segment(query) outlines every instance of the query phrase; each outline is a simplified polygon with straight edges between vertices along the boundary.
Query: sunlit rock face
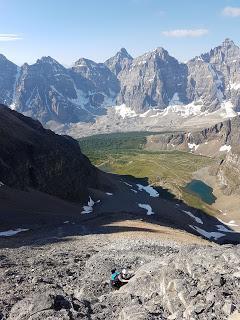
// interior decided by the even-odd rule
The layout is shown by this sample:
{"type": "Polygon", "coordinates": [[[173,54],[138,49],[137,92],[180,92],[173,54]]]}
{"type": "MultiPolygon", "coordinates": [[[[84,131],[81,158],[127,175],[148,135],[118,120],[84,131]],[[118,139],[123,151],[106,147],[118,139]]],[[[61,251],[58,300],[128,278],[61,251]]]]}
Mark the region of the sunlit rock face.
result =
{"type": "Polygon", "coordinates": [[[169,54],[165,49],[160,47],[134,59],[124,48],[103,63],[97,63],[89,59],[81,58],[76,61],[71,68],[66,68],[51,57],[43,57],[31,65],[25,64],[20,68],[0,55],[0,102],[9,105],[13,109],[39,120],[44,124],[51,122],[66,124],[82,122],[93,122],[100,116],[106,114],[111,106],[124,105],[138,114],[154,109],[164,110],[170,106],[188,110],[190,105],[196,111],[205,111],[212,112],[227,106],[230,115],[231,110],[240,111],[240,48],[227,38],[221,45],[202,55],[194,58],[186,63],[181,63],[169,54]]]}

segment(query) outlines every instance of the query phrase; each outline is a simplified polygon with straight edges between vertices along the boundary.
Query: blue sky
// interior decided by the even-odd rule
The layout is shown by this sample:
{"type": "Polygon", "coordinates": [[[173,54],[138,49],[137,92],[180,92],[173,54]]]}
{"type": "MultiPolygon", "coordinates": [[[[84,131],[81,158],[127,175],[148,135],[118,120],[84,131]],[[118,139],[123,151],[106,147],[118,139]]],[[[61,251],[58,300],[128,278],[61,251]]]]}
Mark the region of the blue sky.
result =
{"type": "Polygon", "coordinates": [[[125,47],[134,57],[161,46],[168,50],[170,54],[183,61],[200,54],[219,44],[227,37],[231,38],[236,44],[240,44],[240,0],[0,0],[0,52],[19,65],[25,62],[32,63],[39,57],[49,55],[65,65],[70,65],[81,56],[100,62],[115,54],[121,47],[125,47]]]}

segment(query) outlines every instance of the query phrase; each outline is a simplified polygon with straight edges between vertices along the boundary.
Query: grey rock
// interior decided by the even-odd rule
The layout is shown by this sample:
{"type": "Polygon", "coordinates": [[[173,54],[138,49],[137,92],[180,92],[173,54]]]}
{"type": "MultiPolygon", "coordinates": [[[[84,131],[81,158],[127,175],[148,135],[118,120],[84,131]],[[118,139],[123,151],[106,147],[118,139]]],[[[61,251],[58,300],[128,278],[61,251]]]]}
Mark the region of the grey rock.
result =
{"type": "Polygon", "coordinates": [[[127,68],[131,63],[133,59],[131,55],[129,54],[125,48],[121,48],[121,50],[113,57],[112,57],[105,61],[105,65],[117,76],[121,71],[127,68]]]}
{"type": "Polygon", "coordinates": [[[14,88],[16,79],[19,69],[15,64],[8,60],[5,56],[0,54],[0,102],[9,105],[11,104],[13,97],[14,88]]]}
{"type": "Polygon", "coordinates": [[[105,115],[111,106],[125,104],[137,113],[141,113],[155,108],[164,109],[171,105],[194,103],[196,105],[201,103],[202,111],[212,112],[220,108],[223,102],[230,101],[236,111],[240,111],[240,48],[227,38],[221,45],[202,55],[193,59],[186,63],[180,63],[165,50],[160,48],[133,59],[129,53],[123,48],[113,57],[109,59],[104,63],[99,63],[83,58],[76,61],[72,68],[66,68],[51,57],[43,57],[32,65],[25,64],[20,68],[0,55],[0,103],[5,103],[20,112],[39,120],[44,124],[52,125],[77,123],[82,122],[86,123],[93,122],[100,116],[105,115]]]}
{"type": "Polygon", "coordinates": [[[239,283],[232,275],[237,272],[240,259],[240,247],[208,246],[198,245],[184,246],[169,242],[162,242],[158,240],[142,239],[137,240],[118,237],[118,241],[106,241],[105,235],[93,235],[89,235],[56,244],[46,244],[43,251],[37,246],[14,249],[1,249],[1,254],[5,255],[8,250],[8,261],[17,260],[19,264],[10,268],[26,275],[34,268],[34,277],[38,277],[43,274],[53,279],[53,284],[38,283],[38,286],[26,281],[14,289],[15,280],[0,276],[0,292],[2,299],[0,306],[4,316],[11,320],[40,319],[96,319],[100,320],[125,319],[169,319],[224,320],[235,310],[239,310],[239,283]],[[105,286],[109,279],[110,271],[115,265],[118,269],[129,264],[135,272],[135,276],[123,287],[117,291],[111,290],[109,284],[105,286]],[[215,286],[211,280],[220,277],[226,264],[224,256],[229,258],[227,263],[229,271],[226,275],[226,281],[223,286],[215,286]],[[77,278],[71,281],[57,276],[57,272],[63,274],[67,268],[78,274],[77,278]],[[56,266],[47,268],[45,260],[49,260],[49,254],[52,261],[57,261],[56,266]],[[197,278],[193,282],[193,276],[186,269],[187,263],[194,272],[197,278]],[[80,257],[83,261],[80,269],[78,264],[72,264],[73,260],[80,257]],[[86,253],[94,249],[99,251],[92,254],[90,258],[86,258],[86,253]],[[214,294],[214,299],[206,297],[208,292],[214,294]],[[189,295],[195,289],[199,290],[197,295],[189,295]],[[231,297],[226,299],[225,292],[231,292],[231,297]],[[55,289],[55,285],[61,285],[62,289],[55,289]]]}
{"type": "Polygon", "coordinates": [[[180,63],[174,58],[169,55],[167,51],[162,48],[157,48],[157,49],[144,55],[132,60],[131,64],[128,64],[118,75],[121,85],[121,90],[118,96],[117,101],[118,104],[125,104],[137,112],[143,112],[151,108],[156,108],[163,109],[167,107],[173,98],[178,99],[184,103],[188,102],[186,95],[187,68],[186,65],[180,63]]]}
{"type": "Polygon", "coordinates": [[[225,314],[229,316],[230,315],[232,314],[235,309],[235,305],[230,301],[226,301],[223,306],[222,309],[225,314]]]}

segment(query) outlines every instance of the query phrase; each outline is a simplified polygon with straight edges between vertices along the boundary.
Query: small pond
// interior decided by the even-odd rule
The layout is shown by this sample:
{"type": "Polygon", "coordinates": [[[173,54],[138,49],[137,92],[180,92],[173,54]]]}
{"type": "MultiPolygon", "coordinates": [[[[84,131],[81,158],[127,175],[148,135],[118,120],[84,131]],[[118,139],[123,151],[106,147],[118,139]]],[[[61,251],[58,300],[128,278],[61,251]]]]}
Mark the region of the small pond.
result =
{"type": "Polygon", "coordinates": [[[215,202],[217,198],[215,197],[213,193],[213,189],[202,181],[200,180],[193,180],[185,186],[185,190],[198,196],[201,200],[210,205],[214,203],[215,202]]]}

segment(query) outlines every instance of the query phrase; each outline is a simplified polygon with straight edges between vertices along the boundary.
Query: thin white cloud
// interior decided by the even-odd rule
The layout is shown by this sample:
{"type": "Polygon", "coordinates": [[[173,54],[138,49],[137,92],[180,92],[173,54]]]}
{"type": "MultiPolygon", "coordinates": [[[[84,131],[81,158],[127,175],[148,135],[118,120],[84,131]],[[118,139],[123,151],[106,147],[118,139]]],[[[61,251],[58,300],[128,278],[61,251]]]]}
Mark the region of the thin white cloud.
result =
{"type": "Polygon", "coordinates": [[[0,41],[13,41],[20,40],[23,38],[19,36],[20,35],[14,34],[0,34],[0,41]]]}
{"type": "Polygon", "coordinates": [[[178,29],[174,30],[164,31],[161,33],[165,36],[170,37],[180,38],[185,37],[200,37],[204,35],[208,34],[208,30],[206,29],[178,29]]]}
{"type": "Polygon", "coordinates": [[[222,15],[233,17],[240,17],[240,7],[225,7],[222,12],[224,14],[222,15]]]}

